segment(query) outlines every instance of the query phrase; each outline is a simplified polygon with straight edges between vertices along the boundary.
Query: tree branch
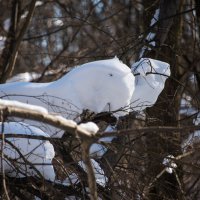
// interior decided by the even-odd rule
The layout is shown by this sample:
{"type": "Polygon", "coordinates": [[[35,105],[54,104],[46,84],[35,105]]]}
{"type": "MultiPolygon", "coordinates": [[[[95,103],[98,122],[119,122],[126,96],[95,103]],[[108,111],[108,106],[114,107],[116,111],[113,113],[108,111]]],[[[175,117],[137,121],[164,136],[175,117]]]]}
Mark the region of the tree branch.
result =
{"type": "Polygon", "coordinates": [[[29,24],[33,15],[35,8],[35,6],[36,0],[32,0],[30,4],[29,11],[28,9],[28,14],[22,28],[17,37],[16,40],[13,41],[14,45],[8,63],[4,67],[4,71],[3,71],[1,76],[0,83],[5,83],[8,77],[11,75],[15,65],[16,59],[18,54],[18,50],[21,42],[29,24]]]}

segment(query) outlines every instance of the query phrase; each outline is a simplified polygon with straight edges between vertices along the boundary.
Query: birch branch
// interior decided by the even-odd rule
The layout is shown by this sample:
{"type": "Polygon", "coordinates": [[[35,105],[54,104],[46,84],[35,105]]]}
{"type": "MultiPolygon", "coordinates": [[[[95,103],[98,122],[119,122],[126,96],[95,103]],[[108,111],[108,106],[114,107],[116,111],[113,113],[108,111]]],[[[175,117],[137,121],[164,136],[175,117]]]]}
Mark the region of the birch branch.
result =
{"type": "Polygon", "coordinates": [[[31,109],[18,107],[13,105],[14,106],[8,106],[2,105],[0,102],[0,110],[1,110],[3,115],[6,116],[11,116],[28,119],[36,121],[41,121],[48,124],[58,128],[62,129],[75,136],[77,136],[78,134],[79,137],[84,136],[84,138],[90,138],[90,133],[79,126],[74,122],[72,120],[68,120],[60,116],[56,116],[52,114],[41,112],[31,109]]]}
{"type": "MultiPolygon", "coordinates": [[[[29,119],[38,121],[42,121],[48,124],[64,130],[70,133],[80,137],[82,144],[83,156],[83,160],[85,164],[87,172],[88,178],[88,183],[90,192],[90,196],[91,200],[97,200],[97,189],[95,177],[92,165],[90,159],[89,154],[89,150],[90,146],[93,142],[93,140],[91,139],[93,135],[89,132],[85,130],[81,127],[75,123],[60,116],[56,116],[48,113],[44,110],[41,111],[32,109],[27,107],[27,104],[20,103],[17,107],[17,105],[12,105],[12,101],[0,101],[0,110],[4,119],[5,117],[9,116],[12,116],[29,119]],[[6,105],[7,102],[7,107],[6,105]]],[[[39,109],[40,108],[35,106],[35,108],[39,109]]]]}

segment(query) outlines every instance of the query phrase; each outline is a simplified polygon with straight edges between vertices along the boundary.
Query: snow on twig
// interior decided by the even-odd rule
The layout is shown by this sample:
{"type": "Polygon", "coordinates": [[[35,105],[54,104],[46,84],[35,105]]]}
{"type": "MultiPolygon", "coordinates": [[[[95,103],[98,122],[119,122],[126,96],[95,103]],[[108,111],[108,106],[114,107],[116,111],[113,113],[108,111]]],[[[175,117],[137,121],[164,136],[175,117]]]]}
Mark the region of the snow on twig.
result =
{"type": "Polygon", "coordinates": [[[78,125],[74,121],[65,119],[64,117],[55,115],[48,113],[48,111],[39,106],[35,106],[29,105],[15,101],[1,100],[0,103],[0,109],[2,112],[4,116],[12,116],[29,119],[37,121],[42,121],[48,124],[64,130],[72,134],[76,134],[77,132],[78,136],[82,136],[81,135],[88,137],[91,135],[88,131],[78,125]]]}

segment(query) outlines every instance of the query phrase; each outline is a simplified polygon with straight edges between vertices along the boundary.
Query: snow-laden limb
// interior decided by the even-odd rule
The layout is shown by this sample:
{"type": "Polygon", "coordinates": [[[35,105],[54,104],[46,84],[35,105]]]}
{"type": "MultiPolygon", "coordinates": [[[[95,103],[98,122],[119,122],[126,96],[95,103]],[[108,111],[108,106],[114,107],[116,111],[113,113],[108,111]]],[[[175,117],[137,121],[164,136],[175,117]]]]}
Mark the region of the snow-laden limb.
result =
{"type": "Polygon", "coordinates": [[[165,170],[169,173],[172,174],[173,172],[177,167],[176,163],[174,161],[175,157],[172,155],[167,155],[169,156],[165,157],[162,164],[166,166],[165,170]]]}
{"type": "MultiPolygon", "coordinates": [[[[27,106],[27,104],[15,101],[7,100],[1,100],[0,103],[0,112],[1,110],[4,117],[4,115],[9,116],[14,116],[16,117],[30,119],[36,121],[42,121],[45,123],[53,126],[68,132],[74,135],[75,138],[77,136],[86,138],[91,137],[91,135],[88,131],[76,124],[77,123],[71,120],[68,120],[61,116],[51,114],[45,111],[46,112],[41,112],[41,110],[39,109],[34,109],[36,108],[31,106],[33,105],[27,106]],[[6,103],[9,102],[8,104],[6,103]]],[[[40,105],[35,107],[40,108],[40,105]]]]}
{"type": "MultiPolygon", "coordinates": [[[[30,119],[39,120],[43,120],[43,121],[62,129],[73,134],[75,136],[73,137],[79,136],[82,142],[81,144],[83,157],[83,160],[85,164],[87,170],[88,176],[88,180],[89,188],[91,196],[91,199],[96,199],[97,194],[96,183],[92,165],[90,161],[89,154],[89,148],[91,144],[91,138],[93,135],[82,127],[71,122],[71,120],[67,120],[64,118],[60,116],[52,115],[48,113],[43,113],[35,111],[36,110],[32,111],[32,110],[27,108],[23,109],[21,106],[23,104],[22,102],[19,108],[18,109],[16,105],[14,106],[8,105],[10,106],[5,106],[3,103],[2,107],[0,102],[0,109],[3,117],[5,114],[6,116],[13,115],[19,117],[24,117],[24,116],[30,119]]],[[[16,148],[9,143],[10,146],[14,148],[21,157],[19,158],[24,157],[24,156],[16,150],[16,148]]],[[[20,143],[19,148],[21,147],[22,148],[20,143]]],[[[11,153],[8,153],[9,157],[11,153]]],[[[23,174],[21,170],[19,172],[23,174]]],[[[13,163],[9,164],[12,165],[13,163]]],[[[30,164],[30,162],[27,163],[30,164]]],[[[4,126],[2,129],[3,130],[4,126]]],[[[31,144],[30,147],[32,146],[31,144]]],[[[25,169],[27,172],[26,168],[25,169]]]]}
{"type": "Polygon", "coordinates": [[[148,58],[142,58],[137,62],[132,65],[132,70],[134,74],[137,74],[135,78],[135,88],[131,101],[131,106],[134,110],[139,111],[143,111],[146,107],[150,107],[155,104],[156,101],[159,95],[164,88],[166,79],[170,76],[170,67],[168,63],[148,58]]]}
{"type": "MultiPolygon", "coordinates": [[[[3,146],[4,162],[3,160],[4,169],[6,174],[12,177],[38,176],[39,176],[38,171],[45,179],[53,181],[55,180],[55,176],[54,169],[52,164],[52,160],[55,155],[54,149],[51,143],[47,140],[43,140],[23,138],[17,138],[13,137],[11,138],[6,138],[3,146]]],[[[36,127],[30,126],[24,123],[8,122],[0,123],[0,129],[3,134],[20,134],[38,136],[43,136],[49,138],[49,135],[44,133],[42,130],[36,127]]]]}
{"type": "Polygon", "coordinates": [[[44,108],[40,106],[33,105],[22,103],[18,101],[8,100],[4,100],[0,99],[0,106],[4,106],[7,107],[7,106],[20,108],[22,109],[26,109],[41,113],[42,114],[48,114],[48,113],[47,109],[44,108]]]}

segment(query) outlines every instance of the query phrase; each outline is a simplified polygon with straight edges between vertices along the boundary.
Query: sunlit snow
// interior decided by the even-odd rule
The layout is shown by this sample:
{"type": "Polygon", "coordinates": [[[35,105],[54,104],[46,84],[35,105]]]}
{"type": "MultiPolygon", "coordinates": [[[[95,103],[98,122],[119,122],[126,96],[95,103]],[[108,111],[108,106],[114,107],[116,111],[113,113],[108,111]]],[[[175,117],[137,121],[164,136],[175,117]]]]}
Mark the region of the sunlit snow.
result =
{"type": "MultiPolygon", "coordinates": [[[[130,110],[130,102],[134,89],[135,79],[130,69],[117,58],[116,58],[106,60],[96,61],[84,64],[74,69],[60,79],[56,81],[48,83],[28,83],[22,82],[12,83],[8,83],[0,85],[0,94],[2,99],[10,99],[20,101],[29,104],[38,105],[44,107],[50,112],[56,113],[66,118],[78,121],[80,115],[85,108],[97,113],[108,111],[114,112],[114,115],[118,117],[127,114],[130,110]]],[[[42,129],[51,135],[55,134],[55,130],[51,131],[50,129],[42,129]]],[[[35,122],[28,122],[35,125],[35,122]]]]}
{"type": "Polygon", "coordinates": [[[7,80],[7,82],[30,82],[34,80],[35,79],[39,78],[40,76],[40,74],[33,72],[29,73],[31,72],[26,72],[24,73],[20,73],[7,80]]]}
{"type": "MultiPolygon", "coordinates": [[[[79,122],[79,117],[83,110],[88,109],[96,113],[105,112],[112,112],[117,117],[125,115],[132,110],[141,111],[148,107],[153,106],[164,87],[166,79],[170,76],[169,64],[156,60],[144,58],[132,65],[131,69],[116,58],[106,60],[96,61],[84,64],[75,68],[60,79],[56,81],[48,83],[36,83],[22,82],[8,83],[0,85],[0,95],[2,99],[7,99],[4,102],[0,100],[6,106],[13,104],[22,108],[32,108],[40,111],[44,113],[53,112],[57,118],[63,119],[65,118],[79,122]],[[134,78],[133,74],[137,74],[134,78]],[[21,102],[26,104],[19,104],[21,102]]],[[[54,156],[54,149],[50,142],[46,141],[22,138],[8,138],[22,153],[27,160],[33,164],[46,179],[55,180],[55,175],[51,162],[54,156]]],[[[29,120],[25,120],[26,123],[16,123],[14,122],[4,123],[4,134],[11,133],[20,134],[50,136],[60,137],[63,133],[59,134],[58,130],[50,126],[29,120]],[[43,131],[35,127],[27,125],[28,124],[40,127],[43,131]]],[[[23,163],[20,166],[21,172],[16,171],[10,162],[4,162],[6,172],[13,176],[36,175],[37,173],[29,165],[25,165],[16,150],[15,150],[6,143],[4,151],[4,154],[23,163]]],[[[95,175],[98,183],[105,186],[106,179],[102,170],[96,161],[92,160],[95,170],[95,175]]],[[[93,144],[90,150],[90,154],[101,157],[107,151],[106,147],[99,144],[93,144]]],[[[98,127],[94,124],[90,122],[80,126],[88,130],[93,134],[98,131],[98,127]]],[[[105,142],[112,142],[113,136],[99,140],[105,142]]],[[[109,126],[105,132],[114,130],[109,126]]],[[[80,165],[84,168],[84,163],[80,161],[80,165]]],[[[14,120],[18,120],[16,117],[14,120]]]]}
{"type": "Polygon", "coordinates": [[[170,71],[169,64],[161,61],[147,58],[143,58],[137,62],[132,65],[132,70],[134,74],[137,74],[135,78],[135,90],[134,90],[131,102],[132,102],[131,107],[133,107],[133,109],[137,111],[141,111],[145,109],[146,107],[150,107],[154,105],[160,93],[161,93],[164,88],[166,79],[170,76],[170,71]]]}
{"type": "Polygon", "coordinates": [[[28,104],[13,100],[8,100],[0,99],[0,105],[3,106],[10,106],[19,108],[23,109],[27,109],[40,113],[44,114],[48,114],[47,108],[46,110],[44,107],[43,107],[35,105],[32,105],[28,104]]]}
{"type": "MultiPolygon", "coordinates": [[[[90,148],[90,156],[94,158],[99,158],[103,156],[107,150],[107,149],[104,145],[100,144],[92,144],[90,148]]],[[[105,137],[100,139],[99,142],[109,143],[113,142],[111,141],[116,137],[112,136],[114,137],[105,137]]],[[[109,125],[104,132],[109,132],[116,131],[116,127],[114,125],[114,127],[110,125],[109,125]]]]}
{"type": "Polygon", "coordinates": [[[88,123],[82,123],[78,126],[86,130],[87,131],[89,131],[87,132],[93,135],[96,134],[99,130],[99,128],[95,123],[91,122],[86,122],[88,123]]]}
{"type": "Polygon", "coordinates": [[[166,168],[165,170],[169,173],[172,174],[173,172],[177,167],[176,163],[174,161],[175,157],[172,155],[168,155],[168,156],[164,158],[163,163],[164,166],[165,164],[166,168]]]}
{"type": "MultiPolygon", "coordinates": [[[[105,175],[104,171],[103,170],[100,166],[98,162],[97,162],[93,159],[91,159],[91,162],[93,167],[94,173],[96,180],[97,183],[103,186],[105,186],[106,183],[108,179],[107,178],[105,175]]],[[[86,167],[83,161],[79,161],[79,165],[85,170],[86,170],[86,167]]]]}
{"type": "MultiPolygon", "coordinates": [[[[54,149],[51,143],[47,140],[32,139],[24,138],[10,137],[5,139],[5,145],[4,143],[3,153],[5,158],[3,163],[5,172],[10,176],[13,177],[35,176],[39,176],[38,171],[45,179],[49,180],[54,181],[55,177],[54,169],[51,162],[55,155],[54,149]],[[12,143],[15,147],[11,146],[12,143]]],[[[5,122],[0,124],[0,130],[5,134],[17,134],[15,135],[21,134],[33,136],[43,136],[48,138],[50,135],[46,134],[38,128],[29,125],[24,123],[9,122],[5,122]]]]}
{"type": "MultiPolygon", "coordinates": [[[[200,141],[200,130],[197,130],[189,134],[187,138],[184,140],[183,141],[181,144],[181,145],[183,152],[187,151],[187,148],[200,141]]],[[[196,119],[193,120],[193,124],[196,126],[200,125],[200,114],[198,114],[196,118],[196,119]]]]}

